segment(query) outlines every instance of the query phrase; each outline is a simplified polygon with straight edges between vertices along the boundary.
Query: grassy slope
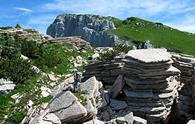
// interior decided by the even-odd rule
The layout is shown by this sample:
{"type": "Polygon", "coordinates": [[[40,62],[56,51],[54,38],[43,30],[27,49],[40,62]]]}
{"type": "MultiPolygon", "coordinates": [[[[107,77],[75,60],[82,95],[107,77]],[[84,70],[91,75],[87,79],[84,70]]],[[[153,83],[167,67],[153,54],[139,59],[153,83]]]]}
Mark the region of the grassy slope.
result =
{"type": "MultiPolygon", "coordinates": [[[[19,39],[12,40],[11,35],[6,38],[0,35],[0,78],[6,78],[10,76],[15,79],[15,73],[19,79],[20,76],[24,78],[23,82],[18,81],[16,86],[14,90],[7,94],[0,95],[0,123],[4,122],[6,124],[19,124],[24,117],[26,115],[27,111],[25,107],[30,99],[34,102],[34,105],[39,105],[50,100],[51,96],[43,98],[41,95],[41,86],[52,88],[52,87],[47,76],[43,74],[44,73],[50,73],[51,71],[55,74],[63,75],[57,83],[61,83],[64,79],[64,75],[68,73],[72,73],[74,68],[72,64],[69,59],[73,57],[80,56],[86,60],[92,54],[93,50],[91,49],[87,49],[84,51],[73,50],[72,46],[64,44],[52,43],[48,42],[41,45],[37,45],[36,42],[29,42],[25,40],[19,38],[19,39]],[[2,66],[2,63],[8,62],[8,58],[12,63],[16,63],[16,58],[20,57],[21,53],[29,57],[30,62],[28,63],[32,66],[35,65],[42,71],[42,73],[34,74],[27,77],[21,76],[25,73],[28,68],[25,66],[8,66],[7,65],[2,66]],[[22,95],[21,100],[17,103],[10,97],[15,94],[19,94],[22,95]],[[11,54],[12,50],[10,46],[14,46],[12,45],[17,44],[22,48],[16,48],[19,52],[12,51],[16,54],[11,54]],[[17,73],[10,71],[11,70],[24,70],[17,73]],[[7,50],[10,52],[1,52],[7,50]],[[7,75],[3,75],[5,71],[7,75]],[[4,117],[7,116],[7,119],[4,117]],[[5,43],[2,41],[6,41],[5,43]]],[[[77,68],[80,71],[82,71],[82,66],[77,68]]],[[[21,65],[24,65],[23,61],[19,61],[21,65]]]]}
{"type": "Polygon", "coordinates": [[[109,30],[109,32],[114,34],[120,37],[121,39],[134,41],[136,44],[137,42],[135,41],[141,42],[145,41],[146,40],[150,40],[155,46],[156,47],[164,47],[172,51],[181,52],[187,54],[194,55],[195,57],[195,34],[184,32],[174,29],[164,25],[151,22],[137,18],[133,17],[130,18],[124,21],[119,20],[115,18],[113,18],[113,22],[114,22],[117,28],[118,29],[113,30],[109,30]]]}

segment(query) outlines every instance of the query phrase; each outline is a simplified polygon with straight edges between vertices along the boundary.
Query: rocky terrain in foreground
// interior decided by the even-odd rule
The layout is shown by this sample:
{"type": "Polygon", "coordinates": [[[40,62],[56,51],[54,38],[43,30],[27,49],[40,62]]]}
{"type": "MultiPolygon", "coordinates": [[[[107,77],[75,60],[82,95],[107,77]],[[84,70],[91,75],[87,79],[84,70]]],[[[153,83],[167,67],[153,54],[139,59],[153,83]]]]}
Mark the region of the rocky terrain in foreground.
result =
{"type": "Polygon", "coordinates": [[[30,29],[16,28],[0,29],[0,123],[5,124],[101,124],[193,124],[195,120],[195,106],[195,59],[193,56],[171,52],[164,48],[151,48],[152,45],[143,44],[143,49],[138,49],[127,44],[119,44],[112,47],[94,48],[86,41],[90,41],[100,47],[102,44],[108,46],[115,42],[116,39],[108,34],[107,30],[115,29],[115,25],[107,18],[89,15],[67,15],[62,15],[58,16],[52,25],[48,28],[48,32],[52,37],[39,34],[37,31],[30,29]]]}

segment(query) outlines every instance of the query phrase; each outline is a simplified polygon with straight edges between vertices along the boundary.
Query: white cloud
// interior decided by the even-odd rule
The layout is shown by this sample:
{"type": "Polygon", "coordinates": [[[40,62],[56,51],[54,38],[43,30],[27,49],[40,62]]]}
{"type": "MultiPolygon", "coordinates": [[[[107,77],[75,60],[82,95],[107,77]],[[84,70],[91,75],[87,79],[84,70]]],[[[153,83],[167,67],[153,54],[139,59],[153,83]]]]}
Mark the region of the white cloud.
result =
{"type": "Polygon", "coordinates": [[[171,23],[169,22],[166,24],[170,26],[181,30],[184,31],[195,33],[195,22],[194,17],[195,19],[195,14],[186,14],[186,15],[182,17],[182,20],[180,17],[181,20],[175,23],[171,23]]]}
{"type": "Polygon", "coordinates": [[[25,27],[30,28],[30,27],[33,28],[31,27],[38,29],[41,33],[45,34],[46,33],[46,29],[54,20],[56,16],[57,15],[48,14],[44,14],[46,15],[35,16],[30,18],[27,23],[25,27]]]}
{"type": "Polygon", "coordinates": [[[31,13],[33,11],[31,9],[19,7],[16,7],[15,9],[25,13],[31,13]]]}
{"type": "Polygon", "coordinates": [[[55,16],[53,15],[45,15],[41,16],[35,17],[29,19],[28,24],[45,24],[52,23],[52,22],[55,18],[55,16]]]}
{"type": "MultiPolygon", "coordinates": [[[[191,16],[187,16],[195,11],[195,3],[191,0],[153,0],[115,0],[81,0],[53,0],[53,2],[50,2],[43,5],[42,6],[41,10],[44,10],[41,12],[48,13],[57,13],[62,14],[60,13],[90,14],[94,14],[106,16],[112,16],[124,19],[131,16],[134,16],[147,19],[150,20],[157,21],[168,24],[168,25],[179,29],[184,31],[195,32],[195,27],[194,29],[195,22],[192,18],[191,16]],[[187,22],[185,21],[188,20],[187,22]],[[191,18],[191,22],[190,21],[191,18]]],[[[40,18],[33,19],[28,22],[32,23],[36,23],[38,24],[47,23],[47,19],[45,19],[45,15],[42,19],[40,18]]]]}
{"type": "Polygon", "coordinates": [[[190,4],[190,7],[189,4],[188,0],[184,1],[172,0],[119,0],[97,0],[99,1],[93,0],[81,0],[83,1],[74,0],[70,1],[66,0],[55,0],[52,2],[48,3],[43,6],[44,9],[48,11],[59,11],[63,12],[82,13],[89,13],[105,15],[117,16],[126,15],[133,15],[148,16],[152,16],[162,12],[167,13],[175,13],[193,10],[195,9],[195,5],[190,4]]]}

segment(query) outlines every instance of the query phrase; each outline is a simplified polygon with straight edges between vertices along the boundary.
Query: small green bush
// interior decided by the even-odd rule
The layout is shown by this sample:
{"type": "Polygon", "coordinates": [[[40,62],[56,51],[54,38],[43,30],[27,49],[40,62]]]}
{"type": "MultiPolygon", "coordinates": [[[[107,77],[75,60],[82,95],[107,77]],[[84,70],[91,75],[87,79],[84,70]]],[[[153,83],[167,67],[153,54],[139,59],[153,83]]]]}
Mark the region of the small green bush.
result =
{"type": "Polygon", "coordinates": [[[0,77],[7,79],[9,79],[15,82],[16,83],[21,83],[23,82],[31,76],[35,74],[31,68],[31,63],[26,60],[22,60],[20,57],[20,55],[21,55],[17,49],[7,47],[3,47],[2,50],[2,52],[0,54],[0,77]]]}
{"type": "Polygon", "coordinates": [[[106,61],[114,59],[114,57],[120,54],[121,53],[126,53],[133,48],[130,46],[126,46],[123,44],[116,44],[113,48],[112,50],[106,49],[103,50],[100,54],[100,60],[106,61]]]}
{"type": "Polygon", "coordinates": [[[0,29],[5,30],[11,29],[14,28],[10,26],[6,26],[4,27],[0,27],[0,29]]]}
{"type": "Polygon", "coordinates": [[[16,24],[15,28],[19,29],[22,28],[19,24],[16,24]]]}

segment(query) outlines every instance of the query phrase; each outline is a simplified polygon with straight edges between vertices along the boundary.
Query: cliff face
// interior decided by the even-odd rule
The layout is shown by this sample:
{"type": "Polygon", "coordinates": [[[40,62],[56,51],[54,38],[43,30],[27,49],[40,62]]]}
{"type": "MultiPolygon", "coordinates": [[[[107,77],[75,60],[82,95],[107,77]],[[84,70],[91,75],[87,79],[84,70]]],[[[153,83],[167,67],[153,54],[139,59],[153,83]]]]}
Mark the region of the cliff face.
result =
{"type": "Polygon", "coordinates": [[[48,27],[47,32],[47,34],[52,36],[53,37],[75,36],[80,36],[84,39],[89,42],[94,46],[102,47],[105,46],[112,46],[116,41],[117,43],[118,39],[116,36],[109,34],[106,32],[105,31],[109,29],[115,29],[115,26],[113,22],[108,20],[106,17],[97,16],[93,15],[77,15],[69,14],[65,14],[63,15],[59,15],[52,24],[48,27]]]}

